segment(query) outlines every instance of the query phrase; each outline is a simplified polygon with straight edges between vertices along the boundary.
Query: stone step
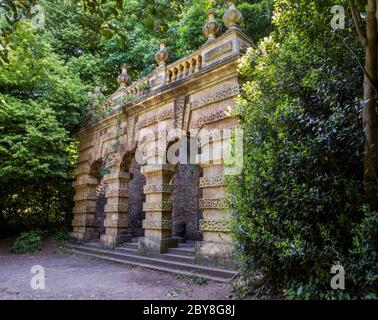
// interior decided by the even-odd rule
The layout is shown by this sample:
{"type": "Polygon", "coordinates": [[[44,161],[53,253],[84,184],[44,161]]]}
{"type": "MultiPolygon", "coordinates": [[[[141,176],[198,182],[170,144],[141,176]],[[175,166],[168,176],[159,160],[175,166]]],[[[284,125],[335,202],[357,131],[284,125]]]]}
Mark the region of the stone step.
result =
{"type": "Polygon", "coordinates": [[[143,263],[138,263],[121,259],[114,258],[105,256],[100,254],[90,253],[85,252],[80,250],[72,249],[65,247],[63,250],[68,253],[75,254],[92,258],[95,258],[110,262],[139,267],[153,270],[167,273],[178,274],[192,277],[196,277],[208,280],[227,283],[233,278],[231,277],[227,278],[223,278],[214,276],[207,274],[198,274],[194,272],[180,270],[178,269],[162,267],[151,264],[143,263]]]}
{"type": "Polygon", "coordinates": [[[223,282],[227,282],[235,275],[235,271],[193,264],[193,263],[178,261],[171,261],[172,257],[164,258],[155,258],[137,255],[135,252],[127,253],[99,248],[95,248],[91,246],[81,245],[68,245],[65,249],[79,253],[89,254],[108,259],[108,258],[120,260],[127,264],[128,263],[134,265],[154,266],[160,269],[173,270],[178,270],[184,272],[189,272],[190,274],[205,278],[207,277],[211,277],[219,279],[223,279],[223,282]]]}
{"type": "Polygon", "coordinates": [[[135,247],[137,248],[122,247],[118,247],[114,250],[122,253],[137,254],[138,254],[138,250],[137,249],[139,248],[135,247]]]}
{"type": "Polygon", "coordinates": [[[171,261],[183,262],[186,263],[194,264],[194,259],[195,261],[194,255],[192,256],[183,255],[167,253],[166,254],[162,254],[161,257],[163,259],[171,261]]]}
{"type": "MultiPolygon", "coordinates": [[[[174,254],[169,253],[165,254],[161,254],[160,257],[162,259],[173,261],[188,263],[194,263],[194,254],[190,256],[186,255],[178,254],[174,254]]],[[[138,255],[138,251],[137,248],[118,247],[117,249],[116,247],[116,251],[123,253],[130,254],[138,255]]]]}
{"type": "Polygon", "coordinates": [[[131,242],[129,243],[124,243],[118,248],[126,248],[133,249],[137,250],[138,248],[138,243],[136,242],[131,242]]]}
{"type": "Polygon", "coordinates": [[[168,253],[173,254],[189,256],[194,256],[195,251],[194,247],[178,247],[176,248],[170,248],[168,249],[168,253]]]}

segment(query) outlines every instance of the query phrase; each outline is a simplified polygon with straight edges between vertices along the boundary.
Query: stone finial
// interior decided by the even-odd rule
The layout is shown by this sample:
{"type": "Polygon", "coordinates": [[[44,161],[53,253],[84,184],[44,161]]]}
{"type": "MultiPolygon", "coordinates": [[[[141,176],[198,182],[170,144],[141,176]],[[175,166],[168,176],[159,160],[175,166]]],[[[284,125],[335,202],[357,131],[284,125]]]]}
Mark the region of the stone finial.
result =
{"type": "Polygon", "coordinates": [[[117,81],[121,88],[122,87],[126,87],[127,84],[131,81],[131,77],[128,74],[128,69],[127,65],[123,65],[122,67],[122,71],[120,75],[118,76],[117,81]]]}
{"type": "Polygon", "coordinates": [[[238,28],[239,25],[244,19],[240,11],[238,11],[237,7],[236,9],[235,0],[229,0],[230,6],[228,10],[225,13],[223,17],[223,21],[225,25],[228,29],[233,29],[238,28]]]}
{"type": "Polygon", "coordinates": [[[164,66],[168,60],[169,58],[169,53],[166,47],[166,43],[163,39],[160,43],[160,51],[155,54],[155,60],[159,65],[160,66],[164,66]]]}
{"type": "Polygon", "coordinates": [[[216,38],[216,36],[220,33],[221,29],[220,25],[217,23],[216,18],[216,12],[214,11],[209,11],[208,14],[208,21],[204,27],[203,28],[203,32],[206,37],[208,37],[208,40],[212,40],[216,38]]]}

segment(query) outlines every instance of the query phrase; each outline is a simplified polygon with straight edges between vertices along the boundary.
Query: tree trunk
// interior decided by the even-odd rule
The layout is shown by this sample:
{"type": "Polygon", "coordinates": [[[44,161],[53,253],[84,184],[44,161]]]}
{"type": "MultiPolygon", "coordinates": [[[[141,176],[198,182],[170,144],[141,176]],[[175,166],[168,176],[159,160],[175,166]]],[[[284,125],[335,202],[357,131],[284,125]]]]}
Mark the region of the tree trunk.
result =
{"type": "Polygon", "coordinates": [[[378,135],[377,132],[377,117],[376,113],[377,93],[376,89],[377,77],[377,21],[376,17],[377,5],[376,0],[369,0],[366,19],[366,27],[365,58],[365,71],[363,89],[364,87],[364,101],[362,113],[363,129],[365,134],[366,140],[365,167],[365,187],[368,199],[374,203],[378,200],[377,192],[378,180],[377,182],[378,165],[377,142],[378,135]]]}
{"type": "Polygon", "coordinates": [[[349,0],[349,5],[358,36],[365,49],[365,57],[364,76],[363,91],[364,97],[362,115],[362,120],[363,130],[366,138],[364,162],[364,182],[367,200],[369,201],[373,210],[378,209],[378,153],[377,155],[378,142],[376,106],[378,97],[377,84],[377,51],[378,47],[377,42],[378,27],[377,20],[378,13],[377,12],[377,0],[367,0],[366,29],[362,26],[357,8],[355,8],[353,0],[349,0]]]}

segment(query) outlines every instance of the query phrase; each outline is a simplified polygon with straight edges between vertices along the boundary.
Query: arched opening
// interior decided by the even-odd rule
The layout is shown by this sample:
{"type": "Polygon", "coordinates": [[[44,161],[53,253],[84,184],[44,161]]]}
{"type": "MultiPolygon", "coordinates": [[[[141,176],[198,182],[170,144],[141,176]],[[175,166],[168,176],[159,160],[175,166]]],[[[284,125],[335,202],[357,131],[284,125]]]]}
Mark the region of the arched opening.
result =
{"type": "Polygon", "coordinates": [[[173,237],[177,238],[181,241],[193,241],[202,240],[202,236],[199,227],[199,222],[202,217],[202,212],[199,207],[199,200],[201,197],[201,190],[199,187],[199,181],[201,174],[201,166],[194,164],[178,164],[176,173],[173,178],[173,204],[172,217],[173,237]]]}
{"type": "Polygon", "coordinates": [[[199,181],[202,174],[202,170],[200,166],[192,161],[190,160],[194,157],[190,156],[191,149],[190,144],[193,142],[189,135],[182,138],[180,148],[176,152],[176,156],[179,157],[180,149],[182,153],[186,147],[186,152],[180,158],[182,163],[178,163],[176,167],[176,172],[172,179],[173,187],[173,191],[172,196],[173,200],[172,215],[172,235],[181,242],[192,241],[198,241],[202,240],[202,234],[199,228],[199,222],[202,218],[202,212],[199,206],[199,200],[202,196],[202,191],[199,185],[199,181]]]}
{"type": "Polygon", "coordinates": [[[95,203],[95,213],[96,229],[98,236],[98,241],[103,233],[105,235],[105,230],[104,221],[106,217],[105,208],[107,202],[106,195],[105,196],[106,190],[105,185],[103,179],[103,165],[104,163],[102,159],[99,159],[92,164],[90,170],[89,175],[94,178],[99,182],[96,188],[95,198],[96,196],[95,203]]]}
{"type": "Polygon", "coordinates": [[[144,230],[142,227],[143,220],[145,219],[145,214],[143,210],[143,204],[145,201],[145,195],[143,189],[146,183],[146,179],[141,173],[141,167],[135,159],[134,153],[127,153],[124,157],[122,161],[122,171],[130,174],[130,180],[128,184],[128,210],[129,230],[128,230],[133,238],[144,237],[144,230]]]}
{"type": "Polygon", "coordinates": [[[142,223],[145,218],[145,214],[143,210],[143,204],[145,201],[145,195],[143,189],[146,183],[146,179],[141,173],[141,167],[133,156],[129,169],[131,179],[128,186],[129,190],[129,219],[132,237],[135,238],[144,236],[144,230],[142,226],[142,223]]]}

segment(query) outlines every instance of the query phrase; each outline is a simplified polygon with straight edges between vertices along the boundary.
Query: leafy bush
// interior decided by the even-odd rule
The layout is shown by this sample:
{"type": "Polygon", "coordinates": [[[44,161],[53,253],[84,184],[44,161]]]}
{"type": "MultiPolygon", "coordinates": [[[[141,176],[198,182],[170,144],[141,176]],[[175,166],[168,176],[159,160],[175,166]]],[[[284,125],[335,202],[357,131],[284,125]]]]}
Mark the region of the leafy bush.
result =
{"type": "Polygon", "coordinates": [[[12,252],[19,253],[19,254],[28,253],[32,253],[36,251],[40,251],[42,248],[42,239],[43,233],[39,230],[32,230],[34,231],[26,232],[22,233],[16,240],[12,247],[12,252]]]}
{"type": "Polygon", "coordinates": [[[68,240],[70,239],[69,230],[67,227],[63,227],[52,231],[52,237],[53,239],[63,241],[68,240]]]}
{"type": "Polygon", "coordinates": [[[344,57],[349,54],[343,43],[362,56],[362,52],[354,37],[347,29],[336,35],[325,21],[330,21],[329,8],[337,2],[329,0],[321,3],[309,0],[296,1],[280,0],[275,5],[275,30],[271,37],[259,43],[260,51],[250,51],[243,60],[240,71],[247,81],[244,87],[243,97],[239,99],[236,110],[242,117],[242,126],[244,130],[244,171],[242,175],[229,179],[230,206],[233,213],[233,233],[242,263],[242,279],[246,279],[244,291],[284,293],[290,299],[333,299],[374,298],[378,290],[378,260],[376,254],[378,238],[378,214],[366,204],[363,183],[363,153],[364,139],[360,119],[362,75],[356,62],[344,57]],[[346,273],[346,290],[333,290],[330,286],[332,265],[342,265],[346,273]],[[251,276],[256,271],[263,275],[255,278],[251,276]]]}

